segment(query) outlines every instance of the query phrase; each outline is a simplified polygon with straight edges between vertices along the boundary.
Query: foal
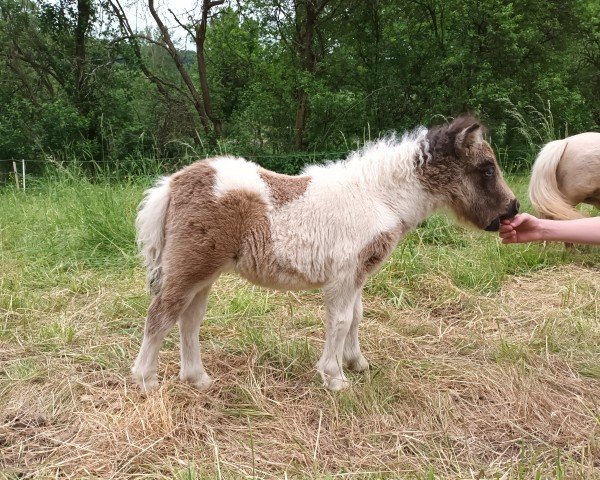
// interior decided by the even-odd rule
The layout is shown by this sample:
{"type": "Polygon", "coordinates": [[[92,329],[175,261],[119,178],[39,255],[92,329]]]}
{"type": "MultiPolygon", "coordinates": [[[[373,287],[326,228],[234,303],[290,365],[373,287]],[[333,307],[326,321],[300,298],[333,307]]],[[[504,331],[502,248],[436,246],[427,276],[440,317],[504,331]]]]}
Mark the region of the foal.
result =
{"type": "Polygon", "coordinates": [[[341,365],[355,371],[364,371],[369,365],[359,347],[358,330],[362,315],[361,291],[366,280],[391,253],[403,236],[439,207],[448,206],[461,218],[482,229],[497,230],[501,219],[515,216],[519,204],[504,181],[492,150],[483,137],[482,127],[474,117],[465,114],[448,124],[429,130],[420,128],[399,139],[391,138],[378,141],[354,153],[345,161],[307,168],[299,177],[273,173],[241,158],[220,157],[199,161],[160,181],[146,193],[137,218],[138,241],[148,272],[148,279],[153,298],[147,316],[143,343],[131,372],[143,391],[158,387],[157,370],[158,352],[166,332],[178,321],[181,335],[181,379],[201,390],[207,390],[212,382],[201,361],[199,335],[211,286],[223,272],[234,271],[255,284],[283,290],[322,288],[326,309],[326,342],[317,367],[326,388],[340,390],[348,385],[341,365]]]}

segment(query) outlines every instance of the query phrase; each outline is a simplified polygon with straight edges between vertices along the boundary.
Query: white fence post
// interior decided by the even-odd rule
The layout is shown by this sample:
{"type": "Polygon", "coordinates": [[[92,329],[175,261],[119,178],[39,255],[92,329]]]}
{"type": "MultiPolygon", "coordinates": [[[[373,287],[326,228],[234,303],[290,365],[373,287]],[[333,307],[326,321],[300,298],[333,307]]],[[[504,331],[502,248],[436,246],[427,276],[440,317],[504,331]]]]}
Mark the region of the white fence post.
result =
{"type": "Polygon", "coordinates": [[[24,192],[26,187],[25,172],[25,159],[22,159],[22,184],[23,190],[24,192]]]}
{"type": "Polygon", "coordinates": [[[13,166],[13,169],[15,177],[16,188],[19,189],[19,185],[18,172],[16,164],[16,161],[13,160],[12,162],[13,166]]]}

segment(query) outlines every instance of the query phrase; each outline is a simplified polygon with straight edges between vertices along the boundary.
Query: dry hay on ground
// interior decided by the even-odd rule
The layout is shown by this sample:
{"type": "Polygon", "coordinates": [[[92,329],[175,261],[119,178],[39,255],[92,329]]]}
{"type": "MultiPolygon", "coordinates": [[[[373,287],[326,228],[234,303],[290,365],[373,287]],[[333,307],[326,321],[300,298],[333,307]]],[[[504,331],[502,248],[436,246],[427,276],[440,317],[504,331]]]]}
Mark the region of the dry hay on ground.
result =
{"type": "Polygon", "coordinates": [[[0,478],[174,478],[324,478],[327,474],[342,478],[425,478],[428,472],[440,478],[535,478],[536,472],[556,478],[600,478],[600,362],[597,269],[567,266],[508,281],[498,293],[485,296],[458,290],[444,277],[433,277],[423,284],[423,301],[408,308],[396,308],[388,298],[370,296],[365,299],[366,316],[361,335],[363,349],[373,366],[367,374],[352,375],[353,389],[335,394],[321,388],[314,366],[322,346],[321,305],[319,294],[271,294],[228,277],[217,287],[203,335],[204,363],[216,382],[211,392],[202,395],[177,382],[178,356],[176,335],[171,335],[161,356],[162,388],[144,399],[132,385],[127,372],[141,336],[141,314],[144,308],[142,274],[131,282],[103,281],[96,292],[69,290],[53,291],[36,303],[37,308],[15,306],[1,312],[0,320],[15,325],[13,336],[0,340],[0,464],[0,478]]]}

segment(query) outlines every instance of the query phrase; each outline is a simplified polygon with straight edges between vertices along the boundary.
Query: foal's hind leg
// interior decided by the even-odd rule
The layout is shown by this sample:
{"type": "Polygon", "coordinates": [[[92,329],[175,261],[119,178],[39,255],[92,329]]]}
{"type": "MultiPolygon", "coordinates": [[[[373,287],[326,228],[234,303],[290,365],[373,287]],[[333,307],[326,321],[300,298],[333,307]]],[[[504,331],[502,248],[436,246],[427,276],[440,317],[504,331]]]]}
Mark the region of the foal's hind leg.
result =
{"type": "Polygon", "coordinates": [[[154,297],[149,308],[145,326],[144,336],[141,347],[132,369],[133,378],[143,391],[149,391],[158,387],[157,369],[158,363],[158,353],[165,336],[171,327],[176,323],[181,312],[187,308],[195,293],[189,289],[170,284],[166,279],[163,287],[159,293],[154,297]]]}
{"type": "Polygon", "coordinates": [[[354,305],[352,322],[344,344],[343,363],[351,370],[357,372],[361,372],[368,369],[369,363],[362,353],[361,353],[358,334],[359,325],[362,320],[363,314],[363,308],[361,296],[361,292],[359,292],[354,305]]]}
{"type": "Polygon", "coordinates": [[[211,286],[209,285],[197,293],[188,307],[181,315],[179,319],[180,337],[181,361],[180,379],[185,382],[189,383],[193,386],[202,391],[206,390],[212,385],[212,380],[205,370],[201,358],[200,350],[199,333],[204,317],[208,300],[208,296],[211,286]]]}

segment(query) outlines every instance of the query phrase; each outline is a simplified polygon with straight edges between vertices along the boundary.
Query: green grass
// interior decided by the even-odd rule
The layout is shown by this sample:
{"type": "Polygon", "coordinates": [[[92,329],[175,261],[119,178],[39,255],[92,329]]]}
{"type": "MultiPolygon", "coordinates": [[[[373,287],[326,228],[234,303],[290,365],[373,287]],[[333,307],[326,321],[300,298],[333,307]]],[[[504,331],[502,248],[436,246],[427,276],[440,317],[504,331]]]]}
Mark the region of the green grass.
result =
{"type": "MultiPolygon", "coordinates": [[[[323,345],[323,303],[319,292],[285,293],[267,291],[226,275],[212,293],[201,335],[204,363],[216,382],[209,394],[199,394],[178,381],[178,331],[170,332],[162,351],[159,372],[164,384],[156,394],[143,398],[129,380],[129,368],[139,346],[148,299],[134,244],[134,216],[145,182],[122,184],[91,183],[74,178],[42,183],[25,193],[6,188],[0,194],[0,478],[57,478],[278,478],[317,479],[542,478],[600,478],[600,413],[596,399],[600,390],[599,249],[567,251],[560,245],[501,245],[496,236],[465,227],[440,212],[407,237],[365,289],[361,342],[372,367],[364,374],[349,374],[353,387],[336,395],[323,389],[314,367],[323,345]]],[[[511,176],[509,182],[527,210],[525,177],[511,176]]]]}

